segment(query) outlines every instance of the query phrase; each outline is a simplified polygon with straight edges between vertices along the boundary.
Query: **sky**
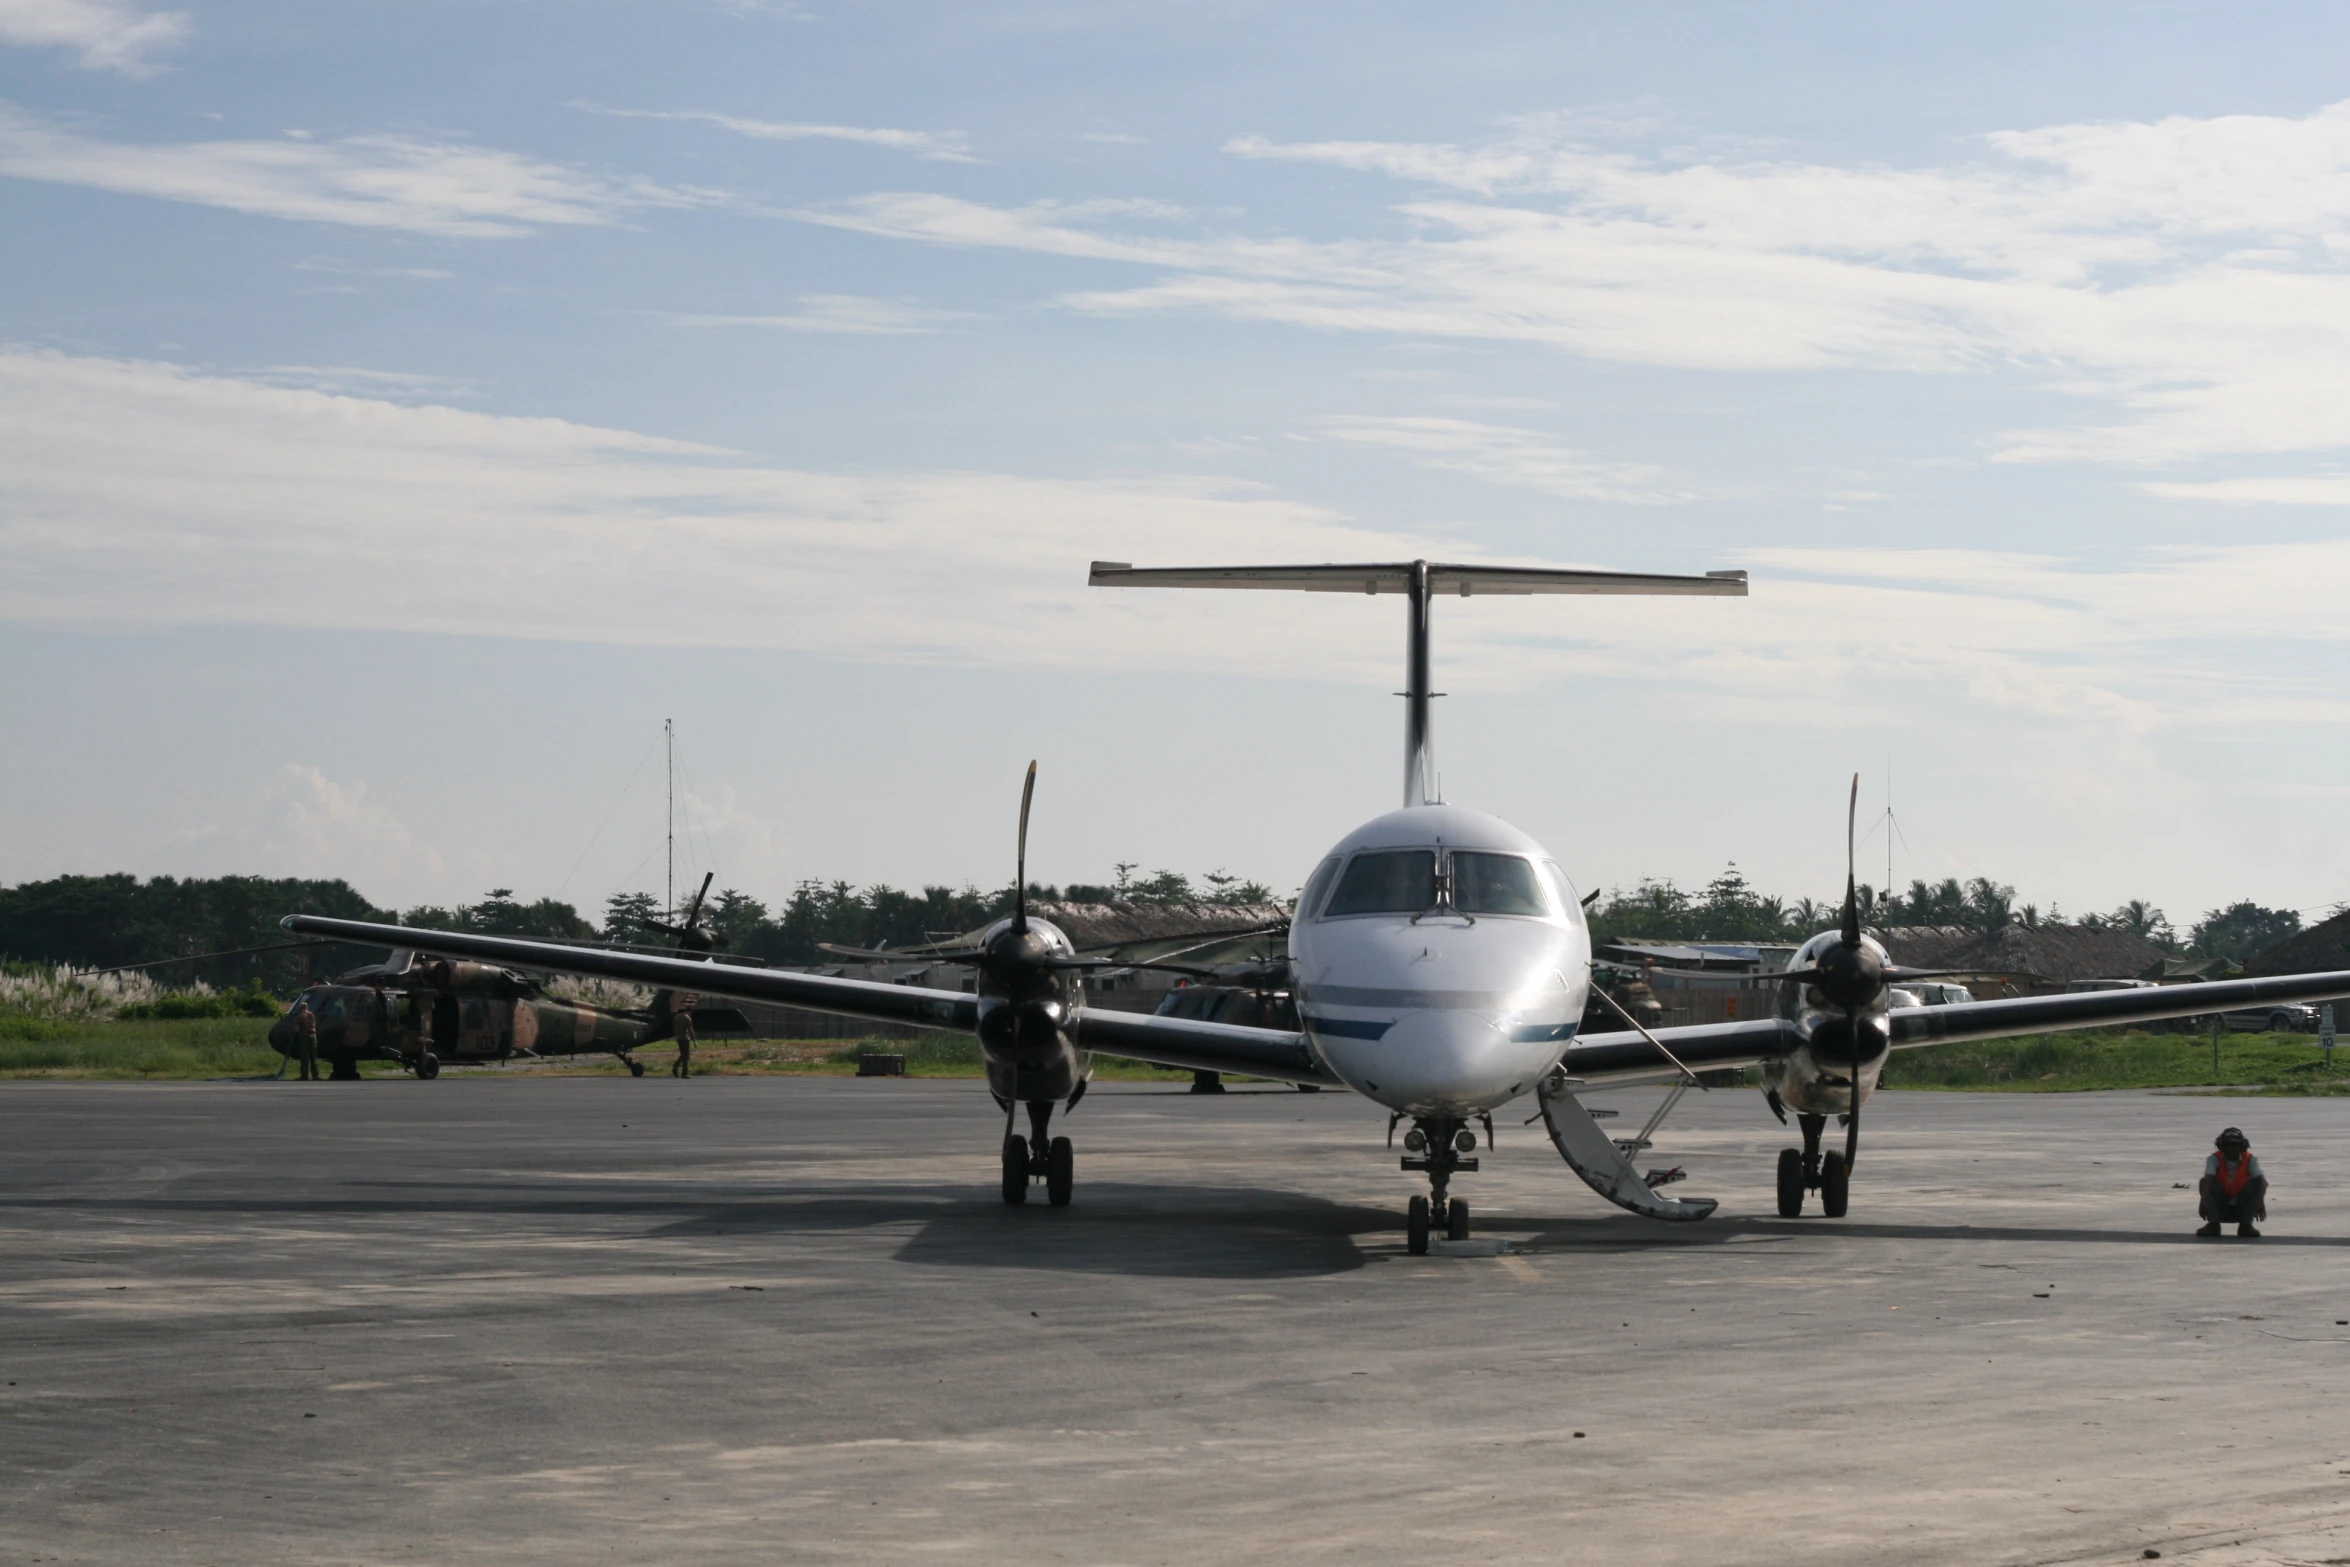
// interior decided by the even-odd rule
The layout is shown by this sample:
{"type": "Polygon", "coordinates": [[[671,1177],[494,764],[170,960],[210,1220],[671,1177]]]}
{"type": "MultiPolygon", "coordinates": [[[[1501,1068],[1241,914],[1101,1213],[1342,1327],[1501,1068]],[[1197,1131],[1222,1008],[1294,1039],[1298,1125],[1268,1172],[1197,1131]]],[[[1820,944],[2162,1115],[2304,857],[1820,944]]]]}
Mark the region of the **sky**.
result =
{"type": "Polygon", "coordinates": [[[2063,915],[2149,898],[2181,923],[2242,897],[2319,916],[2350,895],[2350,67],[2350,14],[2332,6],[1324,4],[250,3],[0,0],[0,722],[0,883],[71,873],[341,875],[380,904],[469,901],[496,885],[582,904],[667,884],[665,719],[677,735],[677,872],[778,900],[801,881],[1006,883],[1022,769],[1040,762],[1031,876],[1099,883],[1121,862],[1296,884],[1353,825],[1400,802],[1402,609],[1394,598],[1088,589],[1085,566],[1430,559],[1752,574],[1747,599],[1539,598],[1438,603],[1436,752],[1445,794],[1533,832],[1585,889],[1741,872],[1790,899],[1840,890],[1846,788],[1860,774],[1863,880],[1988,876],[2063,915]]]}

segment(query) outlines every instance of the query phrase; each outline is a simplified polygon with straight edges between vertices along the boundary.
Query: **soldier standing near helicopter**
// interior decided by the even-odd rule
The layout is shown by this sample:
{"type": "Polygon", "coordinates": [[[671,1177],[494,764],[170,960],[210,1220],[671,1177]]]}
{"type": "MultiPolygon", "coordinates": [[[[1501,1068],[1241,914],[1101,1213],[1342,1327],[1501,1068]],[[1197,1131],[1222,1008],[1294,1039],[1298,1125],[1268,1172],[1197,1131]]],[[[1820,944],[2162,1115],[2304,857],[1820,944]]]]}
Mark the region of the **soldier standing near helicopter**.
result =
{"type": "Polygon", "coordinates": [[[685,998],[681,998],[672,1011],[672,1030],[677,1046],[677,1055],[671,1070],[672,1075],[681,1079],[691,1077],[691,1058],[695,1036],[692,1010],[685,998]]]}
{"type": "Polygon", "coordinates": [[[316,1018],[305,996],[297,999],[291,1014],[300,1065],[300,1081],[318,1081],[317,1058],[318,1029],[316,1018]]]}

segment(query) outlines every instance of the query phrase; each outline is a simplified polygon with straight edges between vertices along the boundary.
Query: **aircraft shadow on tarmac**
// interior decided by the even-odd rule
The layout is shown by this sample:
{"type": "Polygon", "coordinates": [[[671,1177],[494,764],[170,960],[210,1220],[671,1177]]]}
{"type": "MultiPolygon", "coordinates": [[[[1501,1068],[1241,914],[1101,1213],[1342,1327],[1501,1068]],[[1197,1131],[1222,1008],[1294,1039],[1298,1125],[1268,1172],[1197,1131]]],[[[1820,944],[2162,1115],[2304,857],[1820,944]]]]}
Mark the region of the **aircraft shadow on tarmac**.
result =
{"type": "MultiPolygon", "coordinates": [[[[194,1214],[357,1219],[436,1215],[446,1218],[639,1221],[649,1238],[842,1232],[914,1225],[895,1259],[924,1266],[1035,1269],[1148,1277],[1261,1278],[1319,1276],[1355,1270],[1403,1242],[1396,1214],[1385,1209],[1329,1202],[1291,1191],[1241,1187],[1173,1189],[1099,1181],[1067,1209],[1037,1203],[1014,1210],[961,1184],[908,1188],[884,1195],[778,1191],[702,1197],[679,1193],[585,1196],[546,1189],[492,1192],[419,1183],[343,1197],[318,1192],[297,1203],[255,1195],[82,1197],[23,1194],[0,1200],[0,1209],[153,1216],[194,1214]]],[[[1683,1225],[1614,1214],[1551,1216],[1511,1213],[1477,1226],[1534,1253],[1603,1254],[1751,1245],[1758,1258],[1778,1251],[1777,1242],[1805,1239],[1843,1242],[1943,1241],[2350,1249],[2350,1237],[2269,1232],[2258,1242],[2200,1239],[2186,1226],[2160,1230],[1727,1218],[1683,1225]]]]}
{"type": "Polygon", "coordinates": [[[903,1197],[817,1196],[795,1201],[716,1207],[666,1228],[670,1236],[768,1229],[779,1233],[866,1229],[915,1221],[919,1227],[894,1254],[897,1261],[936,1267],[1035,1269],[1134,1276],[1254,1279],[1327,1275],[1361,1268],[1367,1259],[1356,1237],[1391,1231],[1402,1240],[1395,1216],[1382,1210],[1324,1202],[1292,1192],[1234,1188],[1183,1192],[1097,1181],[1071,1207],[1054,1209],[1040,1201],[1009,1210],[991,1195],[975,1198],[967,1187],[942,1188],[927,1202],[903,1197]]]}

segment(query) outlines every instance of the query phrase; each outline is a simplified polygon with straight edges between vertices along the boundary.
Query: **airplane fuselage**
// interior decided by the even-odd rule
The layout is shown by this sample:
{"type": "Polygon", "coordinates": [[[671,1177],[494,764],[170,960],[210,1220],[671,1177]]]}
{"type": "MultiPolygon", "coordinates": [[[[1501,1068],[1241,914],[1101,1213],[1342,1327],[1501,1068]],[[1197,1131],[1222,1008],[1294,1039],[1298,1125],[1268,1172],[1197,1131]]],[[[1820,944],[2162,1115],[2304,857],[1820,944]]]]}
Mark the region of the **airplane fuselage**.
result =
{"type": "Polygon", "coordinates": [[[1582,1016],[1589,987],[1590,940],[1580,904],[1566,876],[1537,841],[1496,818],[1462,806],[1430,804],[1405,807],[1364,824],[1331,849],[1308,881],[1289,933],[1294,992],[1310,1046],[1335,1076],[1376,1103],[1407,1115],[1460,1118],[1489,1110],[1527,1093],[1559,1059],[1582,1016]]]}

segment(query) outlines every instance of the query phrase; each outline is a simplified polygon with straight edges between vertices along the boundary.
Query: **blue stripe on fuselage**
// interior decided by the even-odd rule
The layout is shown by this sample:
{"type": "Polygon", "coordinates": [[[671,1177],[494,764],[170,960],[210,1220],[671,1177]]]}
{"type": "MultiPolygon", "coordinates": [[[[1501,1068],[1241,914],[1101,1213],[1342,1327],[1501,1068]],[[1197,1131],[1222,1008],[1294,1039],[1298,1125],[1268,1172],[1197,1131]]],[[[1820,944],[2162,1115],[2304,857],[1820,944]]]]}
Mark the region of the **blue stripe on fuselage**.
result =
{"type": "Polygon", "coordinates": [[[1393,1027],[1393,1020],[1373,1020],[1329,1018],[1308,1014],[1306,1020],[1308,1027],[1319,1034],[1335,1037],[1377,1040],[1393,1027]]]}

